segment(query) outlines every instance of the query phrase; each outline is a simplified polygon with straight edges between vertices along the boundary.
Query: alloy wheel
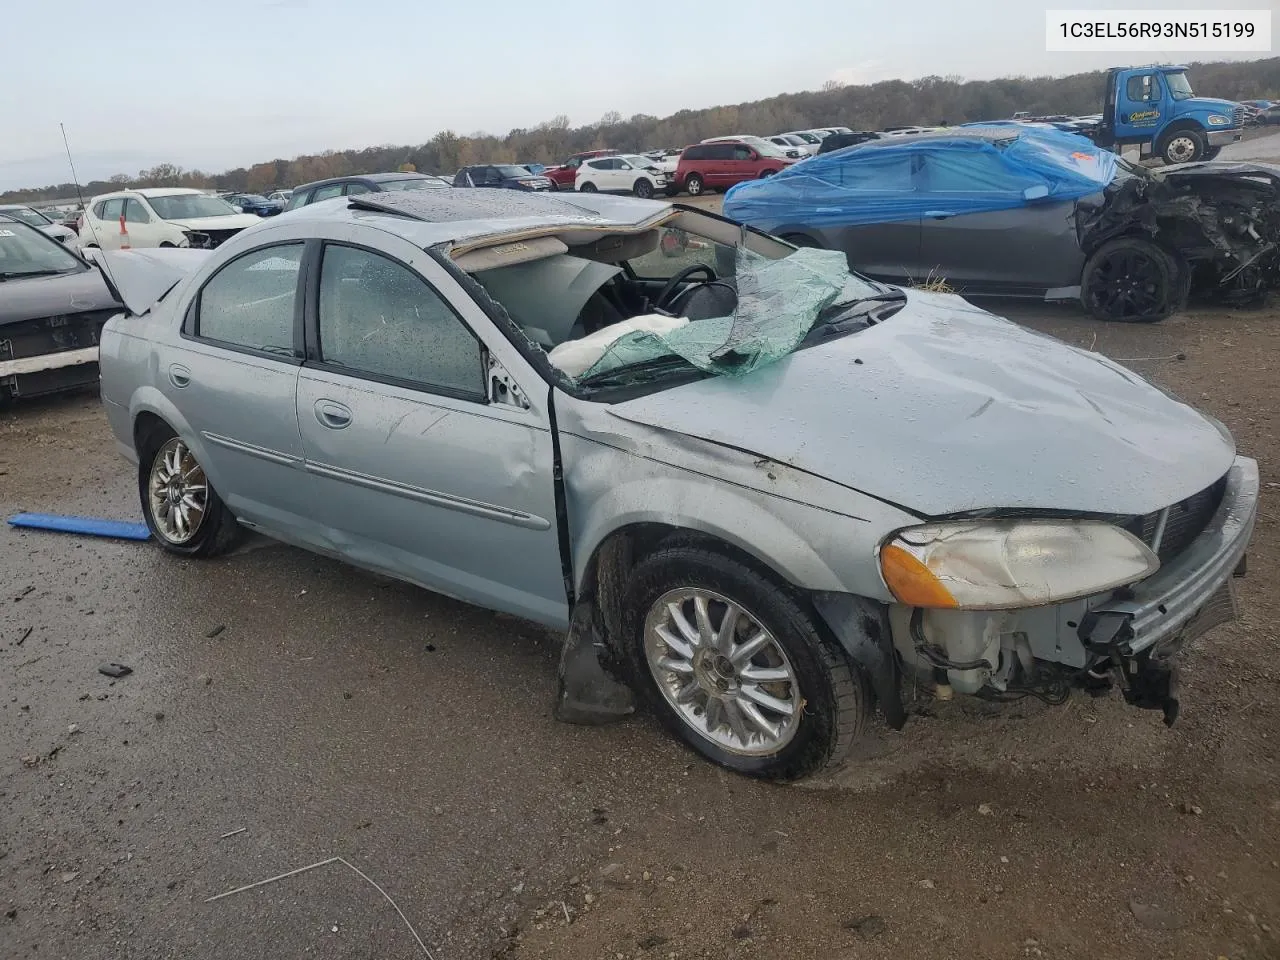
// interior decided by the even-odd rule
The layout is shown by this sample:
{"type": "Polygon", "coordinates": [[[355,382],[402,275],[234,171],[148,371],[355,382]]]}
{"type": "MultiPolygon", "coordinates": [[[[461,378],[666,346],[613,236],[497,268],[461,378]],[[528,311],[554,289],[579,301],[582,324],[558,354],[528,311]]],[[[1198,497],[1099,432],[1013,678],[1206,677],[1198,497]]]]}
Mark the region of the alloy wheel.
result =
{"type": "Polygon", "coordinates": [[[184,442],[179,437],[171,437],[157,452],[153,460],[148,483],[149,506],[157,531],[172,544],[186,544],[196,535],[204,521],[208,506],[208,483],[203,469],[184,442]]]}

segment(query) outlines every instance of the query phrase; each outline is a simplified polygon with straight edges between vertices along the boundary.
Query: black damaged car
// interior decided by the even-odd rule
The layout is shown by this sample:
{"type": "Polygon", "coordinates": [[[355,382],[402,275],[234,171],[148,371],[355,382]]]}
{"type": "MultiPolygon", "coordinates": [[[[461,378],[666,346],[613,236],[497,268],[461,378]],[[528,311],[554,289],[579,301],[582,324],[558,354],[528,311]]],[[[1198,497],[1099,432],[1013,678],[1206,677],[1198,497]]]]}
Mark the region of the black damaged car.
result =
{"type": "Polygon", "coordinates": [[[121,308],[99,270],[44,233],[14,219],[0,216],[0,400],[34,396],[98,384],[98,341],[103,324],[121,308]]]}

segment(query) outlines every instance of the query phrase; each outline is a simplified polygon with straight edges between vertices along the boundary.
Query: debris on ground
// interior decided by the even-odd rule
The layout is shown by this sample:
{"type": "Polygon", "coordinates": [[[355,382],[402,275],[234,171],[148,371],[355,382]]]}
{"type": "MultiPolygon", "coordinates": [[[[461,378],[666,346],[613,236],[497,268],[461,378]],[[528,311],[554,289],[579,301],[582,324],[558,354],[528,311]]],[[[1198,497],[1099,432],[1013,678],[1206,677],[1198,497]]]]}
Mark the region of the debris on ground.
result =
{"type": "Polygon", "coordinates": [[[103,663],[98,668],[98,672],[106,676],[117,679],[128,675],[133,672],[131,667],[117,663],[103,663]]]}
{"type": "Polygon", "coordinates": [[[8,518],[8,523],[15,527],[79,534],[105,538],[143,541],[151,539],[150,531],[145,523],[120,521],[100,518],[33,513],[20,513],[8,518]]]}

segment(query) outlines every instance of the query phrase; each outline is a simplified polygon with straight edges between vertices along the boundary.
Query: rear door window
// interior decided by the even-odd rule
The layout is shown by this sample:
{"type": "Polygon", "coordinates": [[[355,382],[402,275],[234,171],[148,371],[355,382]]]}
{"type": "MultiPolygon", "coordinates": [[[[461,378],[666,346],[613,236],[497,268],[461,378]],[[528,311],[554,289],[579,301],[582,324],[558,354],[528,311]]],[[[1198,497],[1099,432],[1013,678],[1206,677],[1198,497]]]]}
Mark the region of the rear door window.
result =
{"type": "Polygon", "coordinates": [[[320,187],[314,190],[310,202],[318,202],[340,196],[344,190],[345,184],[339,183],[320,187]]]}
{"type": "Polygon", "coordinates": [[[195,336],[232,346],[288,357],[295,357],[294,338],[296,293],[303,250],[302,242],[269,246],[253,251],[228,263],[206,283],[199,294],[195,330],[195,336]]]}
{"type": "Polygon", "coordinates": [[[99,205],[100,209],[97,213],[98,219],[116,221],[124,214],[124,198],[115,198],[105,201],[99,205]]]}

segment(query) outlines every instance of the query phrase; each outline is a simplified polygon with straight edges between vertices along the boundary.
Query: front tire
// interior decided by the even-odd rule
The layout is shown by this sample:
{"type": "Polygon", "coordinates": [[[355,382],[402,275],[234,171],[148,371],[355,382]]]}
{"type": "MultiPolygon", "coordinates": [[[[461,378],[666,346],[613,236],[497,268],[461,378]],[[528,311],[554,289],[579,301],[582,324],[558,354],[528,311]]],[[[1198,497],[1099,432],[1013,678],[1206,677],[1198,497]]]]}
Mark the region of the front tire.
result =
{"type": "Polygon", "coordinates": [[[686,192],[692,197],[696,197],[702,195],[705,190],[705,183],[700,175],[694,173],[687,176],[684,186],[686,192]]]}
{"type": "Polygon", "coordinates": [[[625,593],[622,640],[627,665],[641,691],[669,731],[706,758],[738,773],[770,780],[794,780],[842,763],[869,718],[870,697],[863,676],[820,633],[799,598],[784,585],[746,563],[705,547],[675,546],[653,554],[634,567],[625,593]]]}
{"type": "Polygon", "coordinates": [[[1161,321],[1182,306],[1186,297],[1184,274],[1176,260],[1162,248],[1144,238],[1122,237],[1105,243],[1089,257],[1082,272],[1081,297],[1085,307],[1094,318],[1111,322],[1149,323],[1161,321]]]}
{"type": "Polygon", "coordinates": [[[139,450],[138,486],[145,520],[157,542],[169,552],[184,556],[206,558],[226,553],[238,544],[243,534],[242,528],[214,490],[190,448],[168,425],[160,425],[144,437],[139,450]]]}
{"type": "Polygon", "coordinates": [[[1166,165],[1195,162],[1203,159],[1208,148],[1204,134],[1192,128],[1185,128],[1167,133],[1162,139],[1156,151],[1166,165]]]}
{"type": "Polygon", "coordinates": [[[633,187],[633,192],[636,197],[643,199],[652,199],[654,192],[654,187],[652,181],[642,177],[637,179],[633,187]]]}

